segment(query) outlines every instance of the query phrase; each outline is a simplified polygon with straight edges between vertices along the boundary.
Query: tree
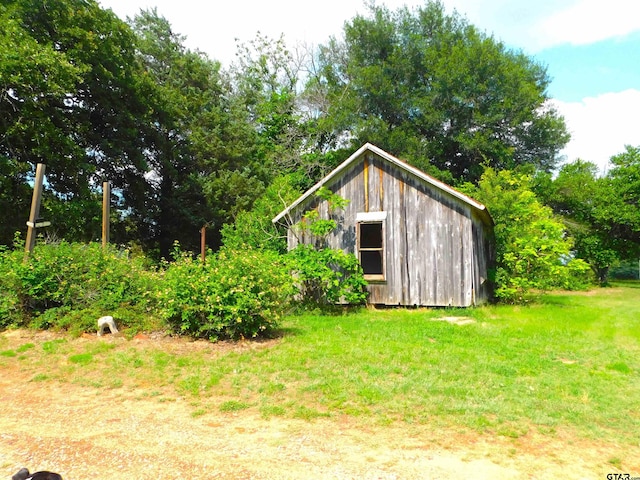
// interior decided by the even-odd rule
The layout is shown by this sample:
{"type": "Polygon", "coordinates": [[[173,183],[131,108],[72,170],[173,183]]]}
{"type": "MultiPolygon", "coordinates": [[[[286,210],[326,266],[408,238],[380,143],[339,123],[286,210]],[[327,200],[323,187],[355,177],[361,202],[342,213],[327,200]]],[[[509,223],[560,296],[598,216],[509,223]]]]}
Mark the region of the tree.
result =
{"type": "Polygon", "coordinates": [[[323,103],[321,90],[303,86],[304,81],[315,71],[314,58],[310,48],[299,44],[293,48],[288,47],[283,38],[272,39],[259,33],[247,44],[239,44],[236,61],[231,69],[234,96],[249,112],[249,119],[255,130],[257,145],[256,155],[260,163],[259,173],[268,181],[280,175],[288,175],[298,189],[305,190],[309,188],[350,154],[350,150],[336,149],[335,142],[327,141],[331,134],[318,116],[318,102],[323,103]]]}
{"type": "MultiPolygon", "coordinates": [[[[47,167],[47,195],[51,195],[44,205],[71,202],[94,202],[95,188],[104,179],[111,179],[117,187],[124,188],[142,176],[143,158],[139,135],[139,120],[146,112],[139,89],[139,65],[135,58],[134,37],[130,29],[110,11],[103,10],[92,0],[60,0],[44,2],[33,0],[10,0],[1,5],[2,23],[0,65],[0,157],[5,169],[11,169],[11,189],[24,197],[24,186],[35,170],[35,163],[45,163],[47,167]]],[[[52,221],[62,235],[70,234],[76,227],[92,223],[93,209],[87,216],[79,209],[50,209],[48,214],[62,213],[52,221]]],[[[22,217],[19,223],[24,224],[25,211],[11,210],[2,212],[7,224],[15,224],[15,217],[22,217]]]]}
{"type": "Polygon", "coordinates": [[[564,235],[564,226],[553,214],[550,208],[541,203],[531,189],[533,179],[529,176],[505,170],[498,172],[488,167],[476,187],[470,184],[465,185],[465,191],[486,205],[495,223],[496,252],[495,293],[498,298],[505,301],[516,302],[525,300],[533,289],[545,290],[554,287],[572,287],[580,283],[588,266],[579,260],[569,261],[572,241],[564,235]]]}
{"type": "Polygon", "coordinates": [[[627,146],[625,152],[611,158],[611,162],[613,166],[605,177],[599,177],[597,165],[579,160],[563,166],[554,180],[549,176],[539,184],[545,186],[537,189],[545,202],[562,218],[569,233],[574,239],[574,254],[588,263],[601,284],[607,284],[609,269],[623,260],[637,259],[640,249],[640,165],[640,149],[627,146]]]}
{"type": "MultiPolygon", "coordinates": [[[[103,180],[111,180],[116,204],[112,238],[119,244],[134,240],[167,256],[174,239],[189,248],[199,244],[198,230],[206,223],[214,226],[210,246],[219,245],[219,229],[241,209],[247,209],[264,188],[264,178],[256,173],[256,140],[246,109],[231,93],[231,84],[218,63],[210,60],[203,54],[187,50],[168,22],[154,11],[141,13],[132,22],[133,29],[108,10],[102,10],[94,0],[10,0],[0,7],[4,27],[0,32],[0,128],[0,170],[7,175],[0,183],[0,204],[9,203],[17,193],[26,205],[30,198],[28,182],[37,162],[47,164],[47,187],[42,208],[59,235],[69,240],[94,240],[100,225],[100,187],[103,180]]],[[[24,225],[25,212],[3,211],[2,243],[10,243],[15,227],[24,225]]]]}
{"type": "Polygon", "coordinates": [[[624,152],[612,157],[611,161],[612,167],[605,178],[607,186],[605,200],[598,208],[596,216],[599,220],[612,222],[612,233],[620,239],[634,244],[629,254],[635,253],[640,242],[640,146],[634,147],[627,145],[624,152]]]}
{"type": "MultiPolygon", "coordinates": [[[[602,232],[602,236],[605,240],[617,254],[619,260],[636,260],[640,254],[640,147],[625,146],[625,151],[611,158],[612,167],[604,178],[599,181],[602,186],[593,214],[593,225],[602,232]]],[[[602,281],[606,282],[607,269],[602,281]]]]}
{"type": "Polygon", "coordinates": [[[271,250],[282,254],[286,253],[287,247],[286,238],[278,227],[271,222],[276,215],[300,196],[300,192],[294,188],[291,176],[283,176],[275,179],[266,189],[263,195],[257,199],[250,210],[239,212],[233,224],[227,224],[223,226],[221,234],[223,247],[227,249],[240,250],[247,247],[260,250],[271,250]]]}
{"type": "Polygon", "coordinates": [[[25,170],[24,166],[41,161],[55,160],[55,151],[61,148],[67,154],[72,145],[61,130],[53,114],[60,109],[60,104],[68,92],[73,90],[80,79],[84,68],[74,62],[67,53],[47,42],[42,42],[29,31],[29,25],[22,17],[25,6],[15,2],[5,3],[0,8],[1,21],[0,36],[0,125],[2,134],[0,138],[0,152],[7,168],[11,161],[15,166],[12,171],[25,170]],[[18,168],[19,161],[23,168],[18,168]]]}
{"type": "Polygon", "coordinates": [[[597,279],[602,284],[606,283],[607,275],[610,267],[619,261],[619,240],[611,235],[609,229],[595,219],[594,215],[603,201],[606,185],[603,179],[598,178],[598,170],[596,164],[579,160],[564,165],[554,180],[548,174],[546,180],[547,187],[538,190],[545,203],[551,207],[562,220],[568,233],[574,240],[573,250],[574,255],[588,263],[597,279]]]}
{"type": "Polygon", "coordinates": [[[352,145],[370,141],[405,158],[425,170],[446,170],[454,180],[477,181],[486,165],[500,171],[529,163],[542,170],[550,170],[556,165],[558,152],[569,139],[563,120],[549,104],[546,91],[549,81],[545,68],[522,53],[510,51],[503,44],[480,32],[457,14],[445,15],[443,4],[429,0],[424,7],[411,11],[406,7],[393,12],[384,7],[371,6],[369,17],[357,16],[345,25],[343,42],[334,38],[320,49],[318,73],[309,84],[315,91],[324,90],[326,100],[323,113],[324,128],[334,129],[333,139],[346,139],[352,145]]]}
{"type": "Polygon", "coordinates": [[[299,127],[298,111],[296,106],[301,60],[295,57],[292,51],[288,49],[282,37],[276,40],[271,39],[258,32],[255,38],[248,44],[239,44],[236,56],[236,61],[232,67],[231,71],[235,92],[249,113],[249,118],[255,127],[258,144],[258,156],[263,160],[265,169],[275,168],[284,172],[297,157],[302,139],[299,127]]]}
{"type": "Polygon", "coordinates": [[[173,32],[170,23],[155,10],[143,11],[133,19],[132,26],[138,38],[139,55],[153,94],[148,101],[150,113],[143,131],[147,146],[145,153],[147,165],[147,196],[137,206],[138,224],[147,226],[145,231],[139,233],[152,244],[158,244],[161,256],[167,256],[176,239],[186,248],[195,249],[199,241],[198,231],[205,224],[213,226],[213,234],[208,237],[213,248],[219,245],[219,231],[223,224],[233,220],[237,204],[247,209],[264,188],[262,179],[255,174],[248,159],[255,156],[255,142],[245,110],[230,97],[230,83],[221,71],[219,62],[210,60],[206,55],[186,49],[183,44],[184,38],[173,32]]]}
{"type": "Polygon", "coordinates": [[[337,214],[348,205],[349,200],[334,193],[326,187],[322,187],[314,194],[318,199],[327,203],[328,219],[320,218],[317,208],[307,210],[298,224],[288,226],[294,235],[301,234],[296,247],[288,253],[292,263],[293,275],[298,285],[302,302],[320,305],[329,305],[344,302],[354,305],[365,303],[368,294],[362,268],[357,257],[340,249],[329,248],[327,238],[338,226],[337,214]]]}

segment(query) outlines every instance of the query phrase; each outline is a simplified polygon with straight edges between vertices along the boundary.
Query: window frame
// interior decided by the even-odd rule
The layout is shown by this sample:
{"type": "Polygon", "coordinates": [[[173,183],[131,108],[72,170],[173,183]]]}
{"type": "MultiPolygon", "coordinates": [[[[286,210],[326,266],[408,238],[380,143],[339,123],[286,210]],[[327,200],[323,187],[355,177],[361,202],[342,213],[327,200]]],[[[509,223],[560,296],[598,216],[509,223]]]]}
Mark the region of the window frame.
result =
{"type": "Polygon", "coordinates": [[[362,267],[362,252],[380,252],[382,274],[364,274],[364,279],[370,282],[386,282],[386,244],[385,240],[386,234],[386,212],[361,212],[356,215],[356,247],[358,260],[362,267]],[[362,240],[361,227],[362,224],[369,225],[380,225],[380,247],[361,247],[361,238],[362,240]]]}

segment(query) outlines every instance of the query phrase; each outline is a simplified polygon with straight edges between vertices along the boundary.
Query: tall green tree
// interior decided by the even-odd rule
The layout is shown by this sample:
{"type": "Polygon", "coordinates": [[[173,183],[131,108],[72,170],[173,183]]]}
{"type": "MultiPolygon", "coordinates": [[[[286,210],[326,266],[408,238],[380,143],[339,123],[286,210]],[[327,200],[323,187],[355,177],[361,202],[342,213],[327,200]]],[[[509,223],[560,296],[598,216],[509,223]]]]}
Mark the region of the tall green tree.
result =
{"type": "Polygon", "coordinates": [[[184,38],[173,31],[168,21],[154,10],[140,12],[132,21],[132,27],[138,38],[137,45],[141,62],[153,92],[148,101],[150,112],[143,133],[147,146],[145,152],[148,185],[147,196],[138,207],[139,225],[145,225],[147,230],[139,234],[159,246],[161,256],[167,256],[173,243],[176,239],[187,248],[195,248],[199,243],[199,230],[203,225],[213,226],[210,247],[219,246],[219,231],[223,224],[232,221],[237,208],[247,209],[263,189],[263,181],[255,172],[250,161],[255,155],[255,142],[246,111],[233,97],[229,80],[221,71],[220,64],[200,52],[188,50],[184,45],[184,38]]]}
{"type": "Polygon", "coordinates": [[[317,96],[324,99],[322,124],[324,129],[333,132],[332,142],[355,144],[370,141],[407,159],[422,169],[447,171],[454,180],[478,181],[485,165],[500,170],[530,164],[541,170],[550,170],[556,165],[558,153],[569,139],[563,119],[547,102],[549,78],[544,67],[522,53],[509,50],[500,42],[481,32],[456,13],[446,14],[442,3],[429,0],[421,7],[410,11],[407,7],[392,12],[385,7],[371,6],[369,16],[357,16],[345,24],[343,40],[333,39],[320,49],[318,69],[309,86],[319,92],[317,96]]]}
{"type": "MultiPolygon", "coordinates": [[[[624,152],[614,156],[610,159],[611,167],[606,176],[599,181],[602,185],[599,200],[593,212],[593,225],[602,232],[607,244],[616,251],[620,260],[637,260],[640,256],[640,148],[627,145],[624,152]]],[[[606,275],[601,281],[606,281],[606,275]]]]}
{"type": "Polygon", "coordinates": [[[0,5],[0,168],[0,205],[24,208],[2,208],[1,243],[10,243],[15,229],[24,226],[30,199],[29,181],[38,162],[47,164],[47,179],[43,210],[58,235],[69,240],[95,240],[100,231],[100,188],[103,180],[112,181],[114,209],[112,240],[122,243],[133,240],[166,255],[175,239],[190,249],[199,243],[199,229],[205,224],[213,226],[210,246],[219,245],[219,231],[223,224],[232,221],[237,212],[249,208],[273,172],[259,159],[259,143],[246,106],[232,91],[229,76],[220,70],[220,64],[184,47],[182,37],[175,34],[166,20],[153,11],[142,12],[128,25],[93,0],[8,0],[0,5]]]}
{"type": "Polygon", "coordinates": [[[555,179],[547,174],[545,181],[538,184],[545,184],[544,188],[536,189],[544,202],[551,207],[562,220],[568,233],[574,240],[573,251],[574,255],[588,263],[599,283],[606,283],[609,269],[619,261],[621,248],[620,240],[611,234],[610,228],[596,219],[596,212],[601,208],[607,186],[606,181],[598,176],[598,168],[594,163],[577,160],[574,162],[563,165],[555,179]]]}
{"type": "Polygon", "coordinates": [[[67,85],[72,85],[76,78],[77,70],[64,55],[47,46],[37,43],[22,26],[15,12],[16,6],[1,4],[0,9],[0,245],[7,245],[11,243],[14,232],[22,230],[29,210],[30,190],[27,180],[32,168],[25,158],[26,132],[33,130],[39,121],[46,122],[48,118],[43,118],[38,106],[51,97],[59,96],[65,92],[67,85]],[[43,70],[50,73],[47,82],[42,74],[43,70]]]}
{"type": "Polygon", "coordinates": [[[298,113],[296,104],[300,70],[301,65],[287,47],[282,37],[276,40],[258,33],[254,39],[247,44],[239,44],[235,62],[231,69],[235,92],[247,109],[251,121],[255,127],[258,144],[258,154],[268,169],[275,167],[283,169],[297,157],[302,139],[300,135],[298,113]]]}
{"type": "Polygon", "coordinates": [[[624,152],[614,156],[610,160],[611,166],[605,178],[607,185],[605,200],[596,213],[598,219],[611,222],[614,234],[621,239],[635,245],[640,244],[640,146],[635,147],[627,145],[624,152]]]}
{"type": "MultiPolygon", "coordinates": [[[[47,167],[47,192],[54,202],[94,201],[96,187],[104,179],[112,179],[115,185],[123,188],[139,177],[144,162],[139,134],[139,120],[146,112],[139,86],[139,65],[136,59],[134,36],[130,29],[110,11],[104,11],[94,0],[6,0],[0,8],[2,18],[0,54],[0,157],[5,169],[12,169],[13,192],[20,194],[19,203],[24,197],[24,183],[34,172],[36,163],[45,163],[47,167]]],[[[53,218],[55,226],[63,236],[93,221],[93,211],[86,216],[81,210],[59,208],[60,216],[53,218]]],[[[8,218],[7,224],[14,224],[14,216],[26,217],[27,213],[13,209],[2,214],[8,218]]]]}
{"type": "Polygon", "coordinates": [[[350,149],[337,151],[335,142],[328,141],[331,135],[318,115],[318,102],[325,103],[316,93],[323,94],[318,88],[304,88],[304,82],[309,79],[310,72],[314,72],[313,55],[310,48],[299,44],[291,49],[285,42],[283,37],[272,39],[259,33],[251,42],[238,45],[237,57],[231,69],[234,93],[249,115],[249,119],[255,130],[257,148],[256,152],[264,178],[268,181],[281,175],[288,175],[300,190],[306,190],[351,153],[350,149]]]}
{"type": "Polygon", "coordinates": [[[226,224],[222,230],[222,241],[225,248],[239,251],[246,248],[250,248],[262,250],[270,250],[280,253],[285,253],[287,249],[286,233],[279,227],[270,222],[275,216],[299,197],[301,192],[295,189],[291,175],[276,178],[266,189],[262,196],[256,200],[250,210],[240,212],[236,217],[234,224],[226,224]]]}

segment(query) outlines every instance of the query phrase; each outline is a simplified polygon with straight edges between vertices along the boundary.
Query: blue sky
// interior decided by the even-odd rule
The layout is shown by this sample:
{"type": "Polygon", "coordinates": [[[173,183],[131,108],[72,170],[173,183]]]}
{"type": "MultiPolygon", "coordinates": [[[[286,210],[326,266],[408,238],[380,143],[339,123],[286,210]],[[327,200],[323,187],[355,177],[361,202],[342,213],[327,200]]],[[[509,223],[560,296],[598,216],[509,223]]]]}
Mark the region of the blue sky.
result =
{"type": "MultiPolygon", "coordinates": [[[[635,0],[443,0],[446,9],[465,15],[472,24],[514,49],[520,50],[545,65],[552,80],[549,90],[554,106],[564,117],[573,139],[563,152],[568,162],[578,158],[595,162],[604,173],[611,155],[623,152],[626,144],[640,147],[640,2],[635,0]]],[[[322,43],[331,35],[340,35],[343,23],[366,9],[362,0],[269,0],[229,0],[225,1],[185,0],[98,0],[104,8],[110,8],[122,18],[135,15],[141,8],[157,7],[159,13],[168,19],[176,31],[187,37],[186,44],[189,48],[202,50],[228,67],[233,60],[236,49],[236,39],[246,42],[254,38],[257,31],[276,39],[282,34],[291,47],[299,43],[311,45],[322,43]]],[[[408,0],[376,0],[377,5],[385,4],[392,9],[405,5],[410,7],[422,5],[424,1],[408,0]]]]}
{"type": "Polygon", "coordinates": [[[604,92],[621,91],[631,88],[640,88],[640,30],[623,39],[610,39],[587,45],[572,46],[566,44],[548,48],[534,55],[541,63],[547,65],[549,74],[553,80],[549,90],[550,94],[555,98],[573,102],[579,101],[586,97],[596,96],[604,92]]]}

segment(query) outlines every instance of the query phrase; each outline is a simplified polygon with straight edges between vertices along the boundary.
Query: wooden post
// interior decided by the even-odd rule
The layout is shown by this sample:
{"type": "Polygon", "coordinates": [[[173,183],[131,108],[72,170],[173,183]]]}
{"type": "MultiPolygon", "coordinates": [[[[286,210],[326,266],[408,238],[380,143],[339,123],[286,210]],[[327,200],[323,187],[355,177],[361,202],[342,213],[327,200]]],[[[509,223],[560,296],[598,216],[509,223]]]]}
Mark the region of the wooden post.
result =
{"type": "Polygon", "coordinates": [[[103,182],[103,197],[102,220],[102,245],[103,249],[105,249],[110,240],[110,182],[103,182]]]}
{"type": "Polygon", "coordinates": [[[203,264],[205,263],[206,257],[206,226],[203,226],[200,231],[201,235],[201,259],[203,264]]]}
{"type": "Polygon", "coordinates": [[[29,218],[26,242],[25,247],[25,258],[33,249],[35,245],[37,227],[35,225],[36,221],[39,217],[41,203],[43,182],[46,166],[43,164],[37,163],[36,174],[33,193],[29,218]]]}

